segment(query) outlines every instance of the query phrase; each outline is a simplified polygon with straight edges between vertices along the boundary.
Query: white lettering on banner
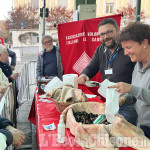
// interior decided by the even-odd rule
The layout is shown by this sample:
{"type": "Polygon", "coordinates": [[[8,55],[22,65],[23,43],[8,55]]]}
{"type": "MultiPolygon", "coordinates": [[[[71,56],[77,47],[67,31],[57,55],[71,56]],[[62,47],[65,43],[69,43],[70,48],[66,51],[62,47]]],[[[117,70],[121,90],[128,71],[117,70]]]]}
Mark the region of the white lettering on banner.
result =
{"type": "Polygon", "coordinates": [[[87,41],[85,36],[83,39],[83,41],[87,41]]]}
{"type": "Polygon", "coordinates": [[[98,36],[99,33],[97,32],[87,32],[87,36],[98,36]]]}
{"type": "MultiPolygon", "coordinates": [[[[69,45],[79,43],[79,38],[83,37],[82,38],[82,41],[85,42],[87,41],[87,38],[85,36],[85,32],[81,32],[81,33],[74,34],[72,35],[66,36],[66,45],[69,45]]],[[[98,32],[88,32],[87,31],[86,36],[88,36],[92,38],[91,41],[94,42],[99,42],[100,40],[100,38],[98,37],[92,37],[94,36],[98,36],[98,32]]]]}
{"type": "Polygon", "coordinates": [[[94,38],[92,38],[92,42],[96,42],[100,41],[100,38],[98,37],[94,38]]]}
{"type": "Polygon", "coordinates": [[[85,32],[80,32],[82,33],[73,34],[75,35],[66,36],[66,40],[68,40],[81,37],[85,36],[85,32]]]}
{"type": "Polygon", "coordinates": [[[66,45],[74,44],[79,42],[79,40],[78,39],[74,39],[76,40],[66,41],[66,45]]]}

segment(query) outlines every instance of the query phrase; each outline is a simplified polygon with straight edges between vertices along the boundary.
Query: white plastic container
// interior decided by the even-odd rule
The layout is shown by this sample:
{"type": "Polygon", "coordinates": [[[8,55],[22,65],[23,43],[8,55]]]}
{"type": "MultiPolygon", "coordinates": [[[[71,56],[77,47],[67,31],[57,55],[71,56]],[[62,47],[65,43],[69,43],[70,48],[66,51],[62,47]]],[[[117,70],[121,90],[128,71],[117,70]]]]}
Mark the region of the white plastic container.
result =
{"type": "Polygon", "coordinates": [[[64,115],[60,115],[60,118],[58,126],[58,142],[60,143],[64,143],[65,141],[65,127],[64,120],[63,119],[64,115]]]}

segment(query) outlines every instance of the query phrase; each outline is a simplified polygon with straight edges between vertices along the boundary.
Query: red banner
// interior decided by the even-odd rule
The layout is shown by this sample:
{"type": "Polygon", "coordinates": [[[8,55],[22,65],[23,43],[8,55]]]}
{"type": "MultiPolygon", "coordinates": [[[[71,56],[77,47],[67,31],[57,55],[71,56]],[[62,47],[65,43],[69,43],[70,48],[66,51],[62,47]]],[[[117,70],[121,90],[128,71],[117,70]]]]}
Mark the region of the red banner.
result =
{"type": "MultiPolygon", "coordinates": [[[[115,15],[97,18],[84,20],[77,21],[68,23],[60,24],[58,26],[58,35],[60,50],[62,62],[64,70],[64,74],[75,73],[79,75],[82,71],[89,63],[98,45],[100,45],[100,40],[98,36],[98,25],[100,22],[102,20],[106,18],[113,18],[117,23],[119,28],[120,26],[121,14],[118,15],[115,15]]],[[[100,73],[98,73],[92,80],[98,81],[100,82],[102,81],[100,73]]]]}
{"type": "Polygon", "coordinates": [[[4,39],[2,38],[0,38],[0,40],[2,43],[3,44],[4,43],[4,39]]]}

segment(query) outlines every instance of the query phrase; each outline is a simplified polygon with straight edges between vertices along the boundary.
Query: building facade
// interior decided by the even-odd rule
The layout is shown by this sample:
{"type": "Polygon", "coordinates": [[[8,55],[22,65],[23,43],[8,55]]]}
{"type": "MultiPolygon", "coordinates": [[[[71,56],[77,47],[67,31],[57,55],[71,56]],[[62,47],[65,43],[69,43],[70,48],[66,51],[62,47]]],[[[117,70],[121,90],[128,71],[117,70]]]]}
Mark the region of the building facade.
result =
{"type": "MultiPolygon", "coordinates": [[[[67,7],[68,10],[72,10],[75,11],[78,7],[78,5],[83,4],[96,4],[96,17],[100,17],[108,15],[111,15],[119,9],[120,11],[123,7],[127,7],[128,3],[129,4],[134,7],[135,5],[136,7],[136,0],[45,0],[46,2],[46,8],[48,8],[50,9],[56,6],[67,7]]],[[[28,5],[28,4],[32,6],[32,7],[41,8],[43,5],[43,0],[13,0],[13,8],[18,8],[20,6],[28,5]]],[[[141,0],[141,11],[143,11],[145,16],[148,17],[150,17],[150,0],[141,0]]]]}
{"type": "MultiPolygon", "coordinates": [[[[87,11],[82,13],[86,15],[80,18],[80,20],[85,19],[93,18],[96,17],[100,17],[112,15],[117,11],[115,10],[122,10],[123,7],[127,7],[128,5],[129,4],[134,7],[136,6],[136,0],[45,0],[46,4],[46,8],[49,8],[49,11],[53,8],[57,6],[65,7],[69,10],[74,10],[72,11],[77,12],[77,15],[81,13],[79,12],[78,14],[79,8],[82,8],[82,11],[87,11]],[[89,10],[85,10],[90,8],[89,7],[90,6],[85,4],[91,4],[91,9],[94,5],[94,7],[91,11],[95,11],[94,15],[89,16],[89,10]],[[79,5],[86,6],[88,6],[88,7],[78,7],[79,5]],[[88,17],[90,18],[86,18],[87,17],[88,17]],[[87,14],[88,12],[88,16],[87,14]]],[[[28,46],[32,45],[34,46],[38,46],[40,39],[41,36],[40,35],[38,30],[34,32],[35,31],[21,31],[25,33],[24,34],[22,37],[22,38],[19,38],[20,37],[20,32],[18,29],[18,31],[12,31],[12,34],[14,34],[14,37],[17,35],[19,37],[17,38],[13,38],[13,47],[20,46],[24,44],[24,46],[28,46]],[[27,40],[25,41],[23,40],[23,38],[25,39],[27,40]],[[17,40],[19,39],[22,39],[21,41],[17,40]],[[29,36],[31,38],[26,38],[29,36]],[[17,34],[16,32],[17,32],[19,33],[17,34]],[[31,37],[32,35],[32,39],[31,37]]],[[[35,8],[39,9],[43,7],[43,0],[13,0],[13,8],[17,8],[21,6],[28,5],[33,6],[31,7],[35,8]]],[[[141,0],[141,11],[143,11],[146,18],[144,20],[145,22],[150,23],[150,0],[141,0]]],[[[53,30],[53,32],[54,38],[57,34],[57,30],[53,30]]],[[[77,20],[81,17],[80,16],[76,16],[77,20]]],[[[121,24],[121,27],[125,26],[121,24]]],[[[49,31],[46,31],[46,33],[49,33],[49,31]]],[[[52,34],[51,32],[50,36],[52,34]]]]}

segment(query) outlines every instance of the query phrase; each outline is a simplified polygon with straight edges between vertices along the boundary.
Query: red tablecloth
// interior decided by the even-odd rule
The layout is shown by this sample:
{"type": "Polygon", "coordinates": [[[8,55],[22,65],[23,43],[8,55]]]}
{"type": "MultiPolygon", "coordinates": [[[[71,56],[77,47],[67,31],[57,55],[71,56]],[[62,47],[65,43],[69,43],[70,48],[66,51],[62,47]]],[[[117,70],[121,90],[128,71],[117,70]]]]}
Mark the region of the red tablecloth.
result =
{"type": "MultiPolygon", "coordinates": [[[[66,136],[65,143],[63,144],[58,143],[57,140],[57,129],[56,130],[50,131],[51,130],[47,131],[43,128],[43,125],[48,125],[53,123],[54,122],[57,128],[58,122],[59,122],[60,114],[56,109],[55,105],[53,102],[49,103],[39,101],[39,94],[35,93],[35,95],[30,112],[29,116],[29,120],[37,126],[37,146],[39,150],[58,150],[62,149],[67,150],[82,150],[82,148],[74,142],[74,136],[71,134],[69,129],[66,129],[66,136]]],[[[87,94],[93,94],[84,86],[80,86],[80,87],[86,95],[87,94]]],[[[103,102],[97,97],[93,98],[88,99],[88,101],[101,102],[103,102]]],[[[120,150],[134,150],[131,148],[120,148],[120,150]]],[[[51,100],[50,98],[49,100],[51,100]]]]}

